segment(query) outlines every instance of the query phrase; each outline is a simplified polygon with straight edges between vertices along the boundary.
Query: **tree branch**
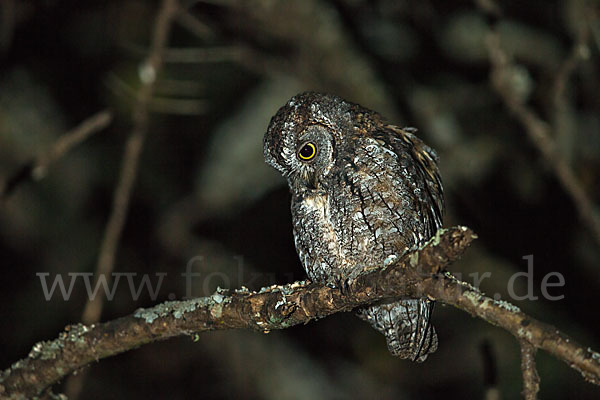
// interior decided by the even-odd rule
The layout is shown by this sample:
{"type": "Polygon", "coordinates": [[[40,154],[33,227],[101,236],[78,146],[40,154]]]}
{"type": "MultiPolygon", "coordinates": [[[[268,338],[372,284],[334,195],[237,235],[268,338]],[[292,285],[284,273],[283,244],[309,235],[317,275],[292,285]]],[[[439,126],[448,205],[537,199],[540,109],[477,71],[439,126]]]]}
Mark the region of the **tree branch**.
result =
{"type": "Polygon", "coordinates": [[[70,326],[53,341],[39,343],[34,346],[28,357],[14,364],[0,377],[0,397],[34,396],[67,375],[91,362],[126,351],[144,344],[181,335],[219,329],[248,329],[264,332],[275,329],[281,329],[315,320],[340,311],[349,311],[358,306],[376,301],[386,297],[396,297],[414,291],[415,283],[423,279],[420,275],[419,269],[427,276],[440,270],[459,257],[475,236],[468,228],[455,228],[442,232],[420,250],[404,258],[392,267],[360,276],[346,288],[346,294],[339,290],[305,282],[264,288],[257,292],[250,292],[246,289],[236,291],[229,295],[220,290],[209,297],[163,303],[148,309],[141,309],[132,315],[101,324],[84,325],[80,324],[70,326]]]}
{"type": "Polygon", "coordinates": [[[441,279],[437,276],[424,279],[420,284],[423,293],[439,301],[456,306],[458,308],[497,326],[504,328],[520,341],[528,342],[536,348],[543,349],[581,373],[585,380],[600,386],[600,354],[589,348],[585,349],[571,338],[561,332],[553,326],[539,321],[525,314],[517,307],[505,301],[495,300],[486,296],[477,289],[466,283],[459,281],[447,272],[441,279]]]}
{"type": "Polygon", "coordinates": [[[45,176],[49,167],[65,155],[71,150],[94,134],[108,126],[111,122],[113,118],[112,112],[108,110],[103,110],[86,119],[76,127],[59,137],[47,151],[19,168],[14,174],[7,179],[4,183],[0,182],[0,203],[4,200],[21,184],[31,179],[39,180],[45,176]]]}
{"type": "Polygon", "coordinates": [[[3,372],[0,382],[0,395],[9,398],[37,395],[63,377],[91,362],[130,350],[145,344],[181,335],[191,335],[205,331],[229,329],[249,329],[266,333],[274,329],[283,329],[388,298],[426,296],[455,306],[487,321],[506,329],[516,337],[536,348],[545,349],[577,370],[590,382],[600,384],[600,355],[581,346],[552,327],[525,315],[515,306],[486,297],[471,285],[460,281],[443,270],[463,253],[477,235],[464,226],[441,230],[421,248],[404,256],[400,260],[384,269],[374,269],[361,275],[341,290],[306,282],[278,285],[252,292],[244,288],[230,293],[219,289],[212,296],[183,301],[166,302],[151,308],[138,310],[134,314],[104,323],[87,326],[80,324],[69,326],[55,340],[36,344],[28,356],[3,372]]]}
{"type": "Polygon", "coordinates": [[[520,341],[521,359],[521,367],[523,378],[523,389],[522,393],[525,400],[536,400],[539,387],[540,379],[536,369],[535,358],[536,348],[527,341],[522,340],[520,341]]]}

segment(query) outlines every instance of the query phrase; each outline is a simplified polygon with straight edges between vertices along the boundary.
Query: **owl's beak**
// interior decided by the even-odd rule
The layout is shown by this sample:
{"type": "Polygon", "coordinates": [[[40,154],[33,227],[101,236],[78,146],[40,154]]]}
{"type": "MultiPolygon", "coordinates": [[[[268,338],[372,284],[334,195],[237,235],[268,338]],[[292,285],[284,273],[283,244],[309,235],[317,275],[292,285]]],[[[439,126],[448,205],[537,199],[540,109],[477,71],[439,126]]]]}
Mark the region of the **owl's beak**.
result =
{"type": "Polygon", "coordinates": [[[310,170],[307,174],[306,178],[307,186],[310,190],[315,190],[319,189],[320,183],[318,178],[320,174],[316,171],[310,170]]]}
{"type": "Polygon", "coordinates": [[[301,179],[297,180],[302,183],[303,183],[304,188],[310,190],[314,190],[318,189],[319,185],[317,174],[312,171],[301,171],[300,174],[301,179]]]}
{"type": "Polygon", "coordinates": [[[313,174],[312,176],[312,180],[311,185],[312,183],[312,188],[315,190],[319,189],[319,180],[317,178],[317,174],[313,174]]]}

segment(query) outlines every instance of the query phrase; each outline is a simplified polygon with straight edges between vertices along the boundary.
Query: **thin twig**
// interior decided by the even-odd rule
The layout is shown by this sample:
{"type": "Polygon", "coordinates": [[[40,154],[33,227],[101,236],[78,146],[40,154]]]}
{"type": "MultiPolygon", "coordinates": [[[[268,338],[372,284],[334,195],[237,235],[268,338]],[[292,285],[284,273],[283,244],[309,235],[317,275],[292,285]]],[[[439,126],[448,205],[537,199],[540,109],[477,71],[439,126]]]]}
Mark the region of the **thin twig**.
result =
{"type": "Polygon", "coordinates": [[[487,297],[470,285],[458,280],[443,269],[458,258],[476,237],[470,229],[462,227],[439,230],[434,237],[419,249],[406,255],[385,269],[373,269],[350,282],[343,292],[339,289],[303,282],[266,288],[254,293],[244,289],[230,293],[218,290],[212,296],[184,301],[165,302],[149,309],[140,309],[132,315],[104,323],[87,326],[80,324],[68,327],[56,340],[36,344],[28,356],[3,372],[0,378],[0,395],[10,398],[36,395],[71,372],[94,361],[130,350],[145,344],[181,335],[196,335],[200,332],[228,329],[248,329],[266,333],[271,330],[287,328],[388,298],[427,296],[458,308],[507,330],[519,340],[547,351],[581,373],[587,381],[600,385],[600,354],[582,346],[553,327],[533,319],[511,304],[487,297]]]}
{"type": "MultiPolygon", "coordinates": [[[[559,109],[562,108],[565,102],[564,95],[569,81],[573,73],[581,61],[586,59],[590,56],[590,51],[588,47],[590,29],[582,29],[571,49],[569,55],[560,66],[552,84],[552,97],[555,109],[559,109]]],[[[589,24],[584,22],[585,27],[589,27],[589,24]]]]}
{"type": "Polygon", "coordinates": [[[184,8],[180,8],[177,14],[176,19],[179,24],[193,34],[198,37],[205,40],[214,37],[214,33],[210,27],[191,14],[188,10],[184,8]]]}
{"type": "MultiPolygon", "coordinates": [[[[153,37],[149,53],[143,65],[142,85],[137,94],[137,101],[132,114],[133,128],[125,146],[122,165],[117,186],[114,193],[112,210],[104,232],[96,267],[94,287],[98,286],[99,278],[104,277],[108,280],[114,268],[114,263],[118,246],[125,222],[145,137],[148,131],[149,105],[152,100],[152,96],[156,79],[162,68],[166,46],[172,21],[178,9],[177,0],[164,0],[158,13],[154,27],[153,37]]],[[[91,324],[100,320],[104,303],[104,293],[100,291],[86,303],[82,316],[83,323],[91,324]]],[[[77,398],[82,388],[85,372],[69,379],[66,391],[71,398],[77,398]]]]}
{"type": "MultiPolygon", "coordinates": [[[[115,254],[124,224],[131,194],[137,171],[144,140],[148,129],[148,106],[151,102],[155,79],[149,79],[142,84],[137,96],[137,103],[133,111],[132,118],[134,126],[125,147],[122,165],[118,183],[114,194],[112,212],[108,221],[103,238],[95,275],[97,284],[98,277],[104,275],[108,278],[113,270],[115,254]]],[[[175,0],[165,0],[157,17],[151,49],[143,68],[153,71],[154,76],[158,75],[162,67],[163,60],[162,56],[166,45],[173,15],[177,9],[175,0]]],[[[92,323],[98,321],[102,310],[103,298],[100,294],[86,304],[82,319],[83,323],[92,323]]]]}
{"type": "Polygon", "coordinates": [[[523,379],[523,389],[522,393],[525,400],[536,400],[539,389],[540,379],[536,368],[535,359],[536,348],[528,342],[524,340],[520,340],[521,363],[521,367],[523,379]]]}
{"type": "Polygon", "coordinates": [[[103,110],[85,120],[73,129],[58,138],[49,149],[49,150],[21,167],[11,176],[10,176],[0,188],[0,201],[4,200],[21,184],[30,179],[38,180],[43,178],[52,164],[56,162],[75,147],[96,133],[105,128],[110,124],[113,118],[112,112],[108,110],[103,110]]]}
{"type": "Polygon", "coordinates": [[[50,165],[62,157],[74,147],[87,139],[95,133],[103,129],[109,125],[113,117],[112,111],[104,110],[85,120],[73,130],[62,136],[55,142],[50,151],[42,155],[33,166],[32,173],[34,179],[40,179],[45,176],[50,165]]]}
{"type": "Polygon", "coordinates": [[[583,185],[572,169],[568,162],[558,150],[554,140],[553,127],[543,120],[524,103],[524,99],[516,92],[513,82],[515,66],[511,58],[502,48],[499,35],[495,30],[491,29],[486,38],[486,44],[492,68],[490,76],[492,85],[506,106],[523,126],[530,140],[540,152],[546,161],[552,168],[560,184],[573,201],[582,223],[587,226],[595,240],[600,246],[600,213],[586,192],[583,185]]]}
{"type": "Polygon", "coordinates": [[[567,101],[567,89],[572,76],[582,61],[590,57],[590,51],[588,44],[590,37],[591,25],[589,16],[591,7],[585,2],[577,0],[568,0],[570,4],[567,6],[576,11],[581,20],[577,25],[574,42],[568,56],[561,64],[557,70],[550,88],[550,97],[551,101],[549,113],[555,135],[553,138],[561,153],[569,163],[573,160],[572,144],[575,142],[575,138],[577,127],[572,120],[572,116],[574,112],[572,109],[572,102],[567,101]]]}

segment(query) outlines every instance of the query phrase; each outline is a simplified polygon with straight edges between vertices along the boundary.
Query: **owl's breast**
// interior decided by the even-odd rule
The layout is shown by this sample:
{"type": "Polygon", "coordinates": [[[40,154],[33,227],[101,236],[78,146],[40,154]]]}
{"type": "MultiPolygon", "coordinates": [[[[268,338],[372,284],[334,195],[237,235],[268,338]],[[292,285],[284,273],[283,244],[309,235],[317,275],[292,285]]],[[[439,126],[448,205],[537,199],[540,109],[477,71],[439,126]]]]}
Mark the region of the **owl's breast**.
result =
{"type": "Polygon", "coordinates": [[[292,211],[294,230],[295,245],[304,268],[311,279],[320,282],[336,284],[348,262],[343,243],[343,239],[340,235],[338,210],[331,208],[331,194],[315,192],[301,197],[294,196],[292,203],[292,211]]]}

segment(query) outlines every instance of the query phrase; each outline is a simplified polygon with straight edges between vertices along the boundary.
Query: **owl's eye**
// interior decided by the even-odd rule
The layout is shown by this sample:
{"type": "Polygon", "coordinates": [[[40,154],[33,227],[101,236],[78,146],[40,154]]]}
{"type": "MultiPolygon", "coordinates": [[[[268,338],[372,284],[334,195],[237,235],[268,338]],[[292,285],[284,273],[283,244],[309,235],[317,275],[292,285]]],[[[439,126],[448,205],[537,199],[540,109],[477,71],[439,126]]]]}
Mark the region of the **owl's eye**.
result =
{"type": "Polygon", "coordinates": [[[298,157],[302,160],[305,161],[309,161],[313,159],[316,155],[317,153],[317,149],[315,145],[311,142],[307,142],[301,147],[298,153],[298,157]]]}

